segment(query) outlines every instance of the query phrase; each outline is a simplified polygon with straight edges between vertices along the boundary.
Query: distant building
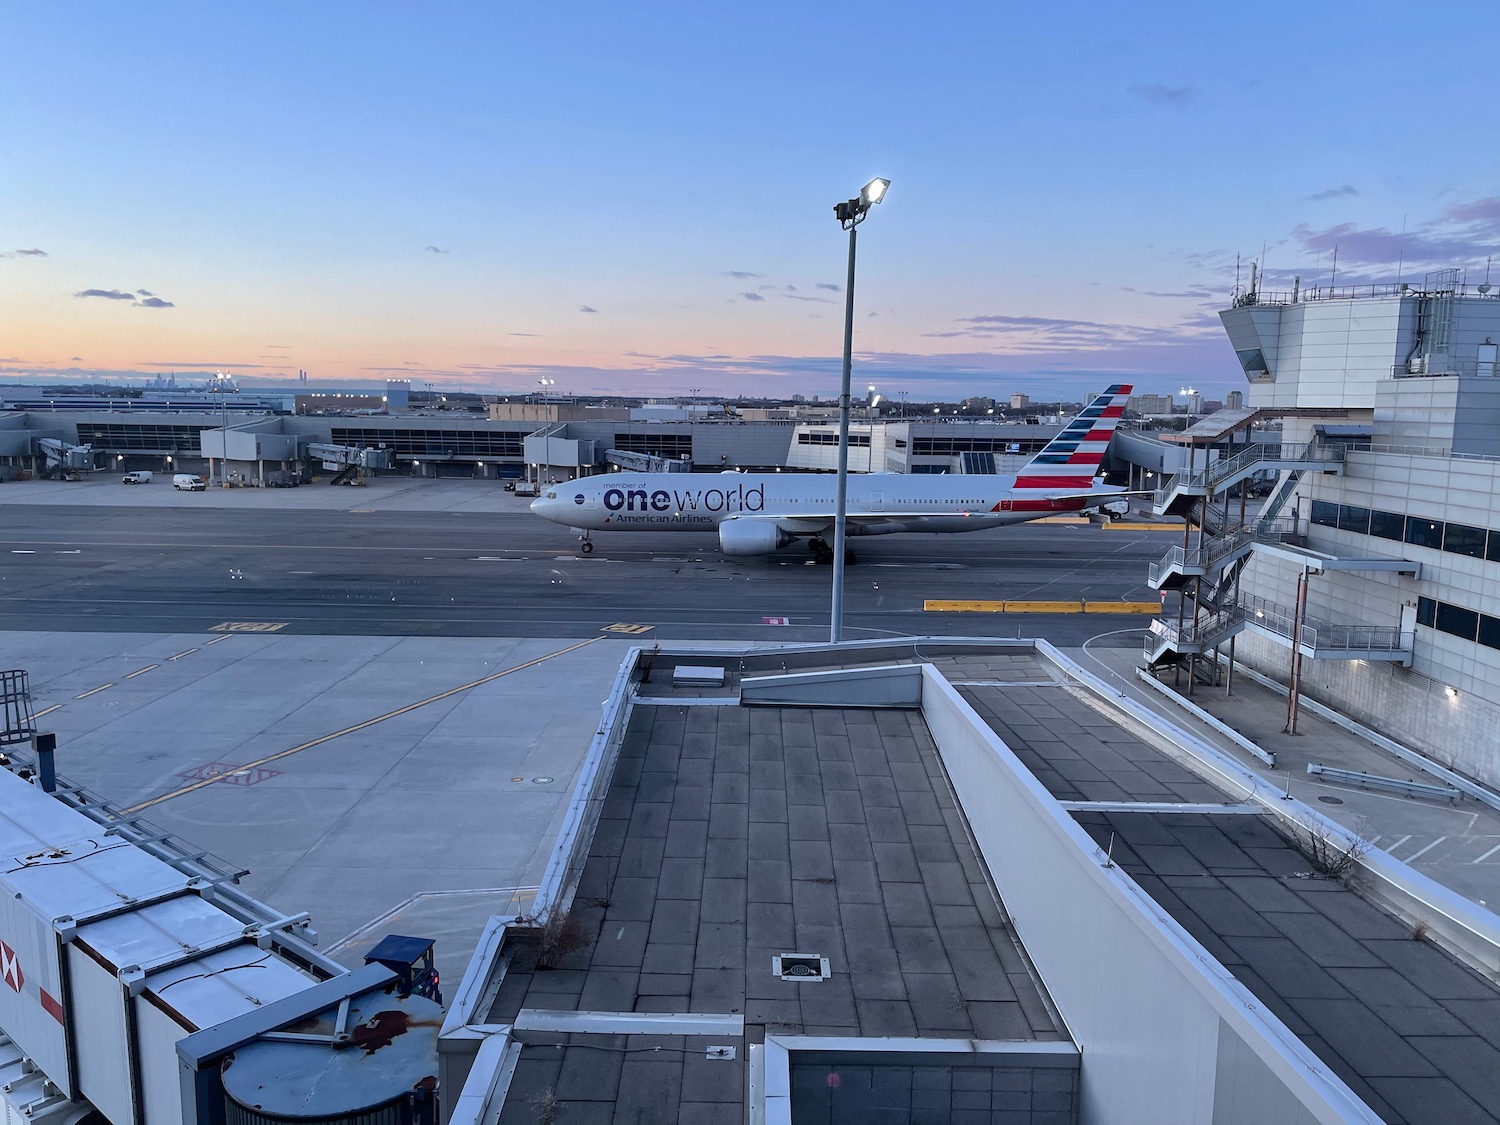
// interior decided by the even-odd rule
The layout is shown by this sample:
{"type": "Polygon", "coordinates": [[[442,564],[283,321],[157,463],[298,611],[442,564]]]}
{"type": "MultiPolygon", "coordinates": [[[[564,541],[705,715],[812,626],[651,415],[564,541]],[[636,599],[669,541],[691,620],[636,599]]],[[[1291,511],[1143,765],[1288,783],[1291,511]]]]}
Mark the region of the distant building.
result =
{"type": "Polygon", "coordinates": [[[996,405],[996,400],[989,397],[980,397],[976,396],[961,400],[960,407],[963,411],[976,412],[993,410],[996,405]]]}
{"type": "Polygon", "coordinates": [[[1030,396],[1023,393],[1016,392],[1011,394],[1010,399],[1010,409],[1015,410],[1025,410],[1030,404],[1030,396]]]}
{"type": "Polygon", "coordinates": [[[1243,407],[1244,403],[1244,393],[1238,390],[1235,390],[1228,393],[1225,402],[1226,407],[1230,409],[1239,409],[1243,407]]]}
{"type": "Polygon", "coordinates": [[[1202,412],[1206,414],[1212,414],[1224,409],[1225,404],[1217,400],[1204,400],[1202,403],[1202,412]]]}
{"type": "Polygon", "coordinates": [[[403,412],[409,410],[410,380],[402,379],[392,379],[387,381],[386,388],[385,407],[390,412],[403,412]]]}
{"type": "Polygon", "coordinates": [[[1132,394],[1128,402],[1128,409],[1133,413],[1146,416],[1171,414],[1173,405],[1173,397],[1168,395],[1150,394],[1132,394]]]}

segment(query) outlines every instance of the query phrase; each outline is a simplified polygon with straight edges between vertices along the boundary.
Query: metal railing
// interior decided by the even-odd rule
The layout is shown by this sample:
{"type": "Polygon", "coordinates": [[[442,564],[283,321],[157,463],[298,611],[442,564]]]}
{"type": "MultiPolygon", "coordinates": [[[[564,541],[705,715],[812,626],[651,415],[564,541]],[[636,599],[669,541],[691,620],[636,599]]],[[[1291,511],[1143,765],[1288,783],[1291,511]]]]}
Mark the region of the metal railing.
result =
{"type": "Polygon", "coordinates": [[[1146,635],[1145,652],[1148,659],[1154,659],[1167,649],[1180,650],[1187,648],[1207,649],[1226,639],[1241,627],[1246,618],[1240,606],[1232,606],[1214,615],[1178,623],[1160,618],[1153,620],[1146,635]]]}
{"type": "MultiPolygon", "coordinates": [[[[1305,615],[1298,639],[1299,645],[1316,655],[1320,652],[1409,652],[1412,646],[1413,634],[1402,631],[1399,626],[1384,626],[1337,623],[1305,615]]],[[[1240,604],[1247,623],[1290,640],[1295,631],[1295,610],[1253,595],[1242,595],[1240,604]]]]}
{"type": "Polygon", "coordinates": [[[1456,356],[1445,354],[1432,354],[1414,357],[1406,363],[1392,365],[1391,375],[1395,378],[1450,377],[1495,377],[1500,374],[1499,365],[1494,359],[1481,361],[1478,356],[1456,356]]]}
{"type": "Polygon", "coordinates": [[[1152,587],[1175,566],[1186,576],[1188,570],[1210,572],[1218,568],[1218,564],[1241,552],[1245,547],[1259,543],[1273,543],[1282,544],[1299,540],[1300,536],[1295,519],[1271,519],[1227,526],[1200,546],[1185,548],[1179,545],[1169,549],[1158,562],[1149,565],[1148,582],[1152,587]]]}
{"type": "Polygon", "coordinates": [[[1412,283],[1367,283],[1355,285],[1312,286],[1293,290],[1236,289],[1231,296],[1233,307],[1288,305],[1308,301],[1431,296],[1464,296],[1493,299],[1500,298],[1500,290],[1489,294],[1481,293],[1465,284],[1452,287],[1441,284],[1432,289],[1420,288],[1412,283]]]}
{"type": "Polygon", "coordinates": [[[1165,507],[1172,494],[1185,488],[1199,488],[1212,490],[1213,486],[1264,463],[1295,467],[1306,467],[1342,463],[1345,447],[1310,442],[1304,445],[1295,444],[1257,443],[1246,446],[1232,457],[1222,458],[1199,470],[1175,475],[1154,493],[1157,507],[1165,507]]]}

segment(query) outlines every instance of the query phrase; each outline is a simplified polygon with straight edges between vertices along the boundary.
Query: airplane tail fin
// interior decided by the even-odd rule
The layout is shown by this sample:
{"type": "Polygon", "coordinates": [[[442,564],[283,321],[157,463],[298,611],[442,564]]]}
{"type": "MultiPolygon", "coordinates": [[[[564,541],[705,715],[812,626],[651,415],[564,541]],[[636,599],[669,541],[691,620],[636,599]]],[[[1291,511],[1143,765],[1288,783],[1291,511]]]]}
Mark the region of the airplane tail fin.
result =
{"type": "Polygon", "coordinates": [[[1034,456],[1018,474],[1015,487],[1045,489],[1070,488],[1087,488],[1098,471],[1106,449],[1133,389],[1131,385],[1113,385],[1099,395],[1040,452],[1034,456]]]}

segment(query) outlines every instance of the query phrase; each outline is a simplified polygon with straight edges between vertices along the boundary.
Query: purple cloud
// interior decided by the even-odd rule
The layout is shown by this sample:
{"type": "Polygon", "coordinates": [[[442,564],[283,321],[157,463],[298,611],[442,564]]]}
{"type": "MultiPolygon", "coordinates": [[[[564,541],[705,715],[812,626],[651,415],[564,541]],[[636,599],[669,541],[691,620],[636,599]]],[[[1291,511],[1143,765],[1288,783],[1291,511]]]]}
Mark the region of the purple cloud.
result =
{"type": "Polygon", "coordinates": [[[751,302],[763,302],[765,298],[759,293],[746,291],[740,294],[743,300],[751,302]]]}
{"type": "Polygon", "coordinates": [[[585,314],[595,314],[599,310],[587,305],[581,305],[578,312],[585,314]]]}
{"type": "Polygon", "coordinates": [[[1360,192],[1353,185],[1345,184],[1338,187],[1324,190],[1304,197],[1306,201],[1322,201],[1333,199],[1359,196],[1360,192]]]}
{"type": "Polygon", "coordinates": [[[755,279],[763,277],[765,275],[756,272],[735,270],[724,271],[724,276],[742,280],[755,279]]]}
{"type": "Polygon", "coordinates": [[[151,296],[135,302],[133,307],[158,309],[171,308],[175,307],[174,303],[155,296],[151,296]]]}
{"type": "Polygon", "coordinates": [[[1387,266],[1402,261],[1416,266],[1455,267],[1493,254],[1500,245],[1500,196],[1483,197],[1446,207],[1436,218],[1410,228],[1403,234],[1386,227],[1363,227],[1350,222],[1317,229],[1305,223],[1296,227],[1293,234],[1305,252],[1330,254],[1336,247],[1341,265],[1387,266]]]}
{"type": "Polygon", "coordinates": [[[79,298],[101,298],[111,300],[119,300],[134,301],[135,297],[133,293],[116,290],[110,290],[93,288],[75,292],[74,297],[79,298]]]}
{"type": "Polygon", "coordinates": [[[1178,106],[1185,105],[1197,99],[1197,90],[1190,85],[1172,86],[1161,84],[1144,84],[1129,86],[1129,93],[1155,105],[1178,106]]]}

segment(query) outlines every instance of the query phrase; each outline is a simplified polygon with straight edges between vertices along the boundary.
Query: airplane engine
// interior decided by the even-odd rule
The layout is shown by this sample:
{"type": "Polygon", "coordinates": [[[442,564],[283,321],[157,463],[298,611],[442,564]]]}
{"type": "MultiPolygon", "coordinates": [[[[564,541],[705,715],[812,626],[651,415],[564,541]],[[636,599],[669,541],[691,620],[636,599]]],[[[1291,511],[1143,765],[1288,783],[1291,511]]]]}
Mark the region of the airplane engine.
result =
{"type": "Polygon", "coordinates": [[[783,531],[770,521],[762,520],[733,519],[722,522],[719,526],[719,534],[721,549],[725,555],[740,556],[768,554],[792,542],[795,537],[783,531]]]}

